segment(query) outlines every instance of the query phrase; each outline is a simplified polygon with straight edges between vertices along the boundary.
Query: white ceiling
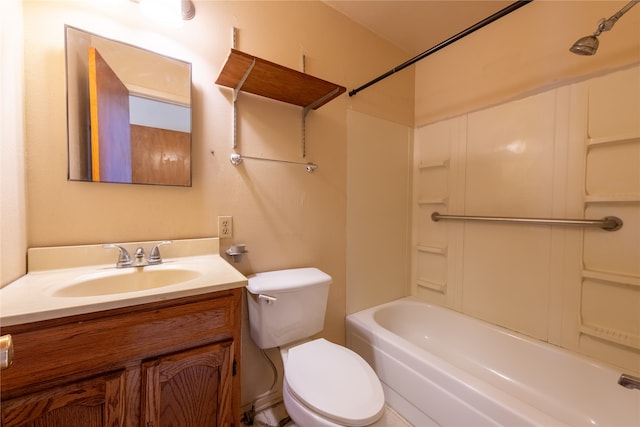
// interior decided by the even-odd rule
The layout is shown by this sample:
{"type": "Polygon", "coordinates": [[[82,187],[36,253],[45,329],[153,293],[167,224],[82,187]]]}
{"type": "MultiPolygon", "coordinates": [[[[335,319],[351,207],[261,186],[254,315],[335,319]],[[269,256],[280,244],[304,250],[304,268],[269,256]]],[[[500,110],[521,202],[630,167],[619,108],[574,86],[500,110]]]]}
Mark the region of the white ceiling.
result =
{"type": "Polygon", "coordinates": [[[513,3],[513,0],[415,0],[411,1],[401,0],[324,0],[327,4],[378,35],[404,50],[412,57],[417,55],[442,42],[513,3]]]}

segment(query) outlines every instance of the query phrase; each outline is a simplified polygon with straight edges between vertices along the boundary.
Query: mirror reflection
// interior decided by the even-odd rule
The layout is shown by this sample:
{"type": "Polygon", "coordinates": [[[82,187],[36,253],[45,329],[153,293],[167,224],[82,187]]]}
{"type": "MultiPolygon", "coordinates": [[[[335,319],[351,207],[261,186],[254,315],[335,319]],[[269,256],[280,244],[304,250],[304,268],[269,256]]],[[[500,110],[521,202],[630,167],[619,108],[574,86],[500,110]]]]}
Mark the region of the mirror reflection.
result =
{"type": "Polygon", "coordinates": [[[121,183],[191,186],[191,64],[123,43],[101,37],[66,25],[65,29],[66,43],[68,137],[68,178],[72,180],[121,183]]]}

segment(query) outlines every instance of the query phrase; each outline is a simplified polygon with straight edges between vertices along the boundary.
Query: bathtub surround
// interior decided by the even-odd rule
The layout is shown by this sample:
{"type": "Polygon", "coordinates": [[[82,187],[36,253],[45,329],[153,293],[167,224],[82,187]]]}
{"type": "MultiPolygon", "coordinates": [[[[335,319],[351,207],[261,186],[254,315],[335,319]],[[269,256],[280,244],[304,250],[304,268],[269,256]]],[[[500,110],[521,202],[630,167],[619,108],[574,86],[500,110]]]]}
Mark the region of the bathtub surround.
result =
{"type": "Polygon", "coordinates": [[[640,161],[640,67],[637,66],[416,129],[414,165],[414,244],[412,294],[539,339],[600,359],[634,372],[640,372],[640,161]],[[433,211],[463,215],[557,218],[602,218],[615,215],[624,221],[624,226],[616,232],[593,228],[467,221],[463,222],[431,221],[433,211]]]}

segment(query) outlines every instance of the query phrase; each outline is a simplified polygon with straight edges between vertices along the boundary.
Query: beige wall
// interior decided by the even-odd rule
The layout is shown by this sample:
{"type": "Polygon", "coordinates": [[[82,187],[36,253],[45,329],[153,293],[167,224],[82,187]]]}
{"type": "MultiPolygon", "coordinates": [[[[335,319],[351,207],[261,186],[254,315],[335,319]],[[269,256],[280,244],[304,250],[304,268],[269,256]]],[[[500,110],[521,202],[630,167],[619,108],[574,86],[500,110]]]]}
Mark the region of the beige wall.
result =
{"type": "MultiPolygon", "coordinates": [[[[28,207],[28,246],[40,246],[210,236],[217,235],[217,215],[233,215],[234,238],[222,241],[223,248],[233,242],[246,242],[249,253],[237,266],[243,273],[309,265],[317,266],[333,276],[325,335],[331,340],[343,342],[346,286],[346,183],[347,109],[360,109],[385,119],[411,125],[413,118],[413,77],[411,72],[394,79],[384,88],[350,99],[346,94],[308,115],[306,128],[307,158],[320,166],[312,175],[302,168],[248,160],[237,168],[228,161],[232,148],[232,91],[213,84],[232,46],[232,27],[238,28],[237,48],[298,70],[305,53],[307,73],[350,87],[368,79],[375,71],[404,59],[404,54],[349,21],[324,4],[316,2],[196,2],[197,16],[176,31],[145,21],[136,4],[128,1],[111,2],[81,1],[24,1],[28,207]],[[193,188],[99,184],[67,181],[64,45],[63,24],[86,29],[106,37],[121,40],[193,63],[193,188]],[[384,98],[387,91],[394,92],[391,100],[384,98]]],[[[299,161],[300,157],[301,109],[246,94],[239,95],[238,151],[242,154],[299,161]]]]}
{"type": "Polygon", "coordinates": [[[584,8],[593,16],[610,15],[617,9],[603,11],[597,2],[534,2],[517,12],[501,21],[503,40],[501,45],[490,31],[469,38],[440,58],[448,64],[468,62],[479,71],[503,66],[501,82],[495,74],[478,71],[455,83],[449,77],[457,71],[433,75],[435,69],[446,67],[434,57],[430,64],[417,67],[417,120],[434,123],[416,128],[414,166],[412,294],[549,342],[586,354],[633,372],[640,372],[640,280],[639,211],[640,191],[640,70],[628,65],[640,62],[639,10],[631,10],[627,24],[633,27],[627,38],[610,38],[625,25],[626,15],[611,32],[602,36],[599,54],[591,58],[573,56],[567,49],[575,39],[590,31],[580,31],[584,8]],[[598,218],[616,214],[626,222],[622,230],[614,232],[557,227],[477,223],[431,222],[432,211],[454,214],[554,218],[598,218]],[[567,26],[578,30],[556,32],[554,42],[538,46],[525,68],[520,60],[500,64],[502,58],[520,56],[532,29],[553,25],[541,17],[558,15],[567,17],[575,8],[576,16],[567,26]],[[436,109],[436,102],[426,102],[433,81],[443,81],[438,98],[449,100],[436,109]],[[578,76],[600,76],[571,84],[578,76]],[[606,73],[615,66],[625,66],[620,72],[606,73]],[[498,53],[478,47],[493,45],[498,53]],[[474,50],[484,55],[467,55],[474,50]]]}
{"type": "Polygon", "coordinates": [[[22,5],[19,0],[7,0],[0,3],[0,62],[2,69],[0,76],[0,278],[0,286],[18,278],[24,273],[26,266],[26,250],[27,246],[26,225],[26,208],[24,142],[23,61],[23,43],[22,32],[23,18],[22,5]]]}
{"type": "Polygon", "coordinates": [[[348,111],[347,186],[347,279],[346,310],[348,314],[408,295],[409,271],[409,217],[411,172],[410,161],[412,154],[412,128],[354,111],[348,111]]]}
{"type": "Polygon", "coordinates": [[[489,106],[561,85],[590,75],[603,73],[640,60],[640,6],[635,6],[620,19],[611,31],[604,33],[600,36],[600,48],[595,56],[587,57],[570,54],[567,49],[579,38],[593,33],[600,18],[608,18],[629,2],[625,1],[594,1],[588,0],[564,1],[538,0],[530,3],[501,19],[477,31],[419,62],[416,67],[416,124],[421,125],[489,106]]]}
{"type": "MultiPolygon", "coordinates": [[[[318,1],[284,2],[195,1],[197,15],[180,29],[167,29],[145,19],[134,1],[56,1],[24,0],[24,31],[18,26],[2,27],[3,44],[7,28],[10,36],[18,41],[11,53],[15,68],[5,68],[3,45],[3,91],[9,81],[8,69],[20,78],[23,40],[26,122],[24,148],[19,134],[22,127],[19,109],[2,122],[2,286],[25,272],[25,247],[217,236],[217,215],[233,215],[234,238],[221,240],[222,250],[235,241],[245,243],[249,252],[236,267],[244,273],[303,266],[316,266],[333,276],[324,337],[341,344],[344,340],[347,250],[347,193],[371,191],[367,179],[347,188],[347,170],[353,159],[347,159],[348,110],[361,111],[375,120],[399,124],[406,132],[413,124],[414,79],[411,69],[351,99],[346,94],[306,116],[306,159],[301,158],[301,108],[241,93],[238,106],[238,151],[244,155],[318,163],[318,169],[310,175],[301,167],[247,160],[237,168],[228,162],[232,149],[232,91],[213,84],[232,46],[232,27],[238,28],[236,48],[295,69],[301,69],[304,53],[307,73],[352,88],[366,82],[375,74],[405,60],[405,54],[318,1]],[[64,30],[66,24],[193,63],[193,188],[67,182],[64,30]],[[16,126],[15,134],[5,139],[4,125],[9,122],[16,126]],[[26,171],[13,164],[26,151],[26,171]]],[[[247,337],[244,356],[251,366],[243,383],[243,402],[248,402],[269,387],[272,373],[247,337]]],[[[405,294],[404,282],[380,281],[378,288],[383,295],[405,294]]],[[[397,200],[396,188],[375,189],[380,202],[397,200]]],[[[381,272],[406,270],[404,259],[398,258],[395,265],[377,265],[381,272]]],[[[406,176],[399,192],[407,194],[406,164],[393,164],[406,176]]],[[[366,239],[380,231],[372,221],[364,229],[366,239]]],[[[377,147],[394,144],[396,140],[372,140],[377,147]]],[[[399,211],[399,220],[407,223],[407,205],[399,211]]],[[[2,18],[20,17],[19,13],[6,14],[3,0],[2,18]]],[[[23,100],[20,92],[10,98],[19,106],[23,100]]],[[[403,135],[401,143],[406,154],[408,144],[403,135]]],[[[378,155],[374,162],[385,162],[378,155]]]]}

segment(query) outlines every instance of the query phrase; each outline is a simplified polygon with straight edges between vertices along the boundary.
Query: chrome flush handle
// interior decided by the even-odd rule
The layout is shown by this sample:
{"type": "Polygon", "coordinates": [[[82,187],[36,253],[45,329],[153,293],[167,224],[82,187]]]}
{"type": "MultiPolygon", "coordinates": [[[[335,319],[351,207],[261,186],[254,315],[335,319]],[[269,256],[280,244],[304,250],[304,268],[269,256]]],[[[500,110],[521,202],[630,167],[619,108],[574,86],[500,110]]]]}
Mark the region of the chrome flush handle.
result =
{"type": "Polygon", "coordinates": [[[258,296],[258,300],[259,299],[266,301],[267,304],[271,304],[276,301],[277,301],[277,298],[275,297],[263,294],[259,294],[258,296]]]}

